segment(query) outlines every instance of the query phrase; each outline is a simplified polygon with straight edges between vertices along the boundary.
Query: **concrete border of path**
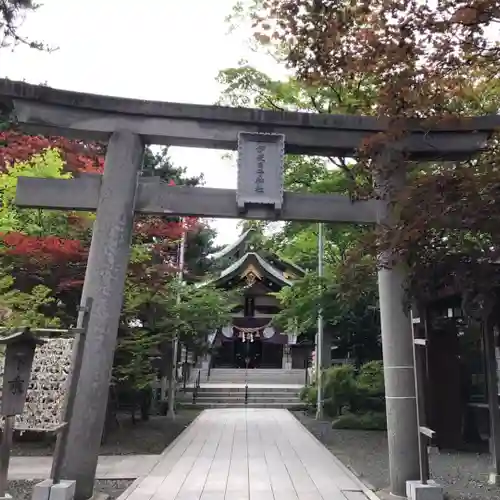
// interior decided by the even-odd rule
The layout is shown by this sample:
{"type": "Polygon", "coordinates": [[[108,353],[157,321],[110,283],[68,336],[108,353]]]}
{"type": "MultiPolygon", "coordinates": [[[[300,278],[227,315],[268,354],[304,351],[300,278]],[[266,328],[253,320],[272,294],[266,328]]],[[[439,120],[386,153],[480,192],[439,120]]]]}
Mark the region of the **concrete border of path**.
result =
{"type": "MultiPolygon", "coordinates": [[[[177,443],[188,429],[193,426],[200,417],[203,412],[202,410],[193,420],[164,450],[158,457],[158,464],[164,456],[170,452],[170,451],[177,443]]],[[[139,485],[149,474],[145,474],[140,476],[136,479],[133,482],[116,500],[126,500],[135,490],[139,485]]],[[[369,500],[377,500],[371,498],[369,500]]]]}
{"type": "MultiPolygon", "coordinates": [[[[150,472],[156,465],[161,458],[161,454],[127,454],[123,455],[100,455],[96,472],[96,479],[103,480],[118,480],[123,479],[134,480],[138,477],[150,472]]],[[[41,480],[48,479],[50,475],[52,461],[52,457],[48,456],[16,456],[11,458],[9,470],[9,480],[41,480]]]]}

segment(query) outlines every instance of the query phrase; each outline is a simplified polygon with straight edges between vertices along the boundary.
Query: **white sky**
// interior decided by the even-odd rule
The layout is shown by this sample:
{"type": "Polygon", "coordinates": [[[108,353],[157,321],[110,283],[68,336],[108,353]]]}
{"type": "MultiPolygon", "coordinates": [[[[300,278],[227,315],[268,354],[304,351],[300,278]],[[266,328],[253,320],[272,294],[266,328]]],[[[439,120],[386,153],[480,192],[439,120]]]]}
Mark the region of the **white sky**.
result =
{"type": "MultiPolygon", "coordinates": [[[[219,70],[237,66],[238,60],[245,59],[265,72],[277,76],[283,75],[284,71],[269,57],[251,52],[247,42],[251,32],[250,27],[243,27],[230,35],[225,20],[236,0],[41,0],[42,6],[37,12],[28,16],[20,31],[33,39],[39,40],[60,49],[50,54],[19,47],[12,52],[4,48],[0,53],[0,76],[36,84],[45,83],[55,88],[133,98],[205,104],[213,104],[218,98],[221,90],[215,79],[219,70]]],[[[172,147],[169,154],[176,165],[187,167],[189,175],[203,173],[208,187],[236,188],[236,169],[231,161],[222,159],[222,151],[172,147]]],[[[236,221],[218,219],[212,222],[218,233],[217,244],[231,243],[237,236],[236,221]]]]}

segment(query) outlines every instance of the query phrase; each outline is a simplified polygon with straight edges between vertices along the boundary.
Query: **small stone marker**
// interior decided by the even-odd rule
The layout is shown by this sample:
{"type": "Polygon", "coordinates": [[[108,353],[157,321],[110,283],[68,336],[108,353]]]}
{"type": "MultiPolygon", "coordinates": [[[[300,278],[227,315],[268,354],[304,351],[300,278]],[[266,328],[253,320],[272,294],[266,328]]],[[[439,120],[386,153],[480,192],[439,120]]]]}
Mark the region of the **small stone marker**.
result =
{"type": "Polygon", "coordinates": [[[31,370],[36,347],[46,342],[38,338],[27,327],[21,331],[5,337],[0,338],[0,345],[5,345],[5,360],[3,378],[2,398],[0,412],[5,419],[0,450],[0,498],[10,498],[6,492],[7,486],[9,461],[15,420],[15,416],[23,413],[28,385],[30,380],[31,370]]]}

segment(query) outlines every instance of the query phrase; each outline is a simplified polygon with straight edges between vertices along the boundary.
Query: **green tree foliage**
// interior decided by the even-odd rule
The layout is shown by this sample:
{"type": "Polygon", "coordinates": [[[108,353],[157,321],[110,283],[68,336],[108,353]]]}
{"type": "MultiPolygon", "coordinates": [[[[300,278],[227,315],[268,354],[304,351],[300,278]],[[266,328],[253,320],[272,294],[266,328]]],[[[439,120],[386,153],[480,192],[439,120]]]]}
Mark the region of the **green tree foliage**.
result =
{"type": "Polygon", "coordinates": [[[201,353],[206,347],[207,334],[219,326],[229,321],[231,312],[235,304],[231,293],[220,290],[208,285],[201,287],[195,284],[181,283],[173,276],[154,287],[150,287],[147,283],[128,280],[125,292],[124,314],[122,320],[121,334],[115,360],[114,376],[116,381],[124,382],[136,388],[144,388],[157,376],[151,358],[160,356],[162,347],[169,344],[176,334],[182,344],[195,353],[201,353]]]}
{"type": "MultiPolygon", "coordinates": [[[[8,151],[8,159],[0,172],[0,261],[3,269],[8,269],[12,279],[13,295],[15,290],[24,297],[24,302],[29,303],[26,297],[40,290],[47,289],[54,300],[48,301],[44,306],[45,313],[66,326],[73,324],[76,318],[76,310],[86,264],[87,250],[90,240],[93,215],[84,213],[19,208],[14,204],[17,185],[17,181],[20,176],[65,179],[73,176],[68,172],[60,150],[49,148],[26,157],[19,141],[21,136],[16,136],[12,144],[8,139],[3,152],[8,151]],[[18,151],[20,156],[27,159],[15,161],[18,151]]],[[[26,321],[33,321],[32,315],[26,313],[26,321]]],[[[34,326],[27,322],[25,326],[34,326]]]]}
{"type": "Polygon", "coordinates": [[[0,272],[0,316],[1,326],[9,328],[29,326],[33,328],[38,327],[56,327],[60,325],[60,321],[58,317],[50,314],[53,310],[53,306],[56,301],[52,294],[51,289],[43,285],[38,285],[32,288],[30,293],[22,292],[14,287],[14,280],[7,269],[0,272]]]}
{"type": "MultiPolygon", "coordinates": [[[[5,172],[0,174],[0,232],[4,233],[11,232],[21,232],[25,234],[35,236],[52,235],[72,237],[79,232],[70,222],[72,213],[58,211],[35,209],[21,209],[14,204],[18,177],[37,177],[61,179],[67,179],[72,177],[70,173],[64,171],[64,164],[60,152],[54,149],[47,149],[43,153],[34,155],[28,160],[15,163],[6,167],[5,172]]],[[[88,217],[88,224],[90,227],[93,217],[84,214],[77,214],[82,217],[88,217]]]]}

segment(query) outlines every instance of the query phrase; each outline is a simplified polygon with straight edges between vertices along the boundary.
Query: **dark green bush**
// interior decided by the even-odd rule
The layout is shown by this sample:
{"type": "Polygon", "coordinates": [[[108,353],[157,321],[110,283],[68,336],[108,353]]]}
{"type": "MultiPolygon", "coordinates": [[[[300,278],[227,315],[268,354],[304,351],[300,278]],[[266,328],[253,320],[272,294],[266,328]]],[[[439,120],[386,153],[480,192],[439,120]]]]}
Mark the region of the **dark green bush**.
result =
{"type": "Polygon", "coordinates": [[[311,409],[316,408],[317,400],[317,387],[314,385],[310,385],[302,388],[299,395],[301,400],[311,409]]]}
{"type": "MultiPolygon", "coordinates": [[[[383,365],[381,361],[372,361],[362,365],[357,375],[353,365],[338,365],[330,368],[322,373],[323,391],[323,408],[326,415],[332,418],[339,417],[335,419],[334,424],[335,428],[372,429],[385,429],[385,403],[383,365]]],[[[312,410],[316,409],[317,397],[317,386],[313,384],[302,388],[300,395],[301,400],[312,410]]]]}
{"type": "Polygon", "coordinates": [[[383,412],[370,412],[358,414],[348,412],[336,418],[332,423],[332,427],[336,429],[345,429],[368,430],[386,430],[386,414],[383,412]]]}
{"type": "Polygon", "coordinates": [[[355,400],[351,410],[356,412],[363,411],[385,412],[385,393],[384,384],[383,365],[382,361],[372,361],[365,364],[360,368],[356,381],[357,391],[355,400]]]}
{"type": "Polygon", "coordinates": [[[358,389],[364,393],[369,397],[384,395],[385,390],[384,387],[384,382],[383,365],[382,361],[371,361],[361,366],[359,373],[356,379],[358,389]]]}
{"type": "Polygon", "coordinates": [[[310,386],[303,386],[299,393],[299,397],[301,401],[306,402],[309,389],[310,386]]]}
{"type": "Polygon", "coordinates": [[[324,408],[326,413],[332,417],[339,415],[344,407],[350,407],[352,401],[356,396],[355,369],[350,365],[341,365],[332,367],[325,371],[323,375],[324,379],[324,408]]]}

